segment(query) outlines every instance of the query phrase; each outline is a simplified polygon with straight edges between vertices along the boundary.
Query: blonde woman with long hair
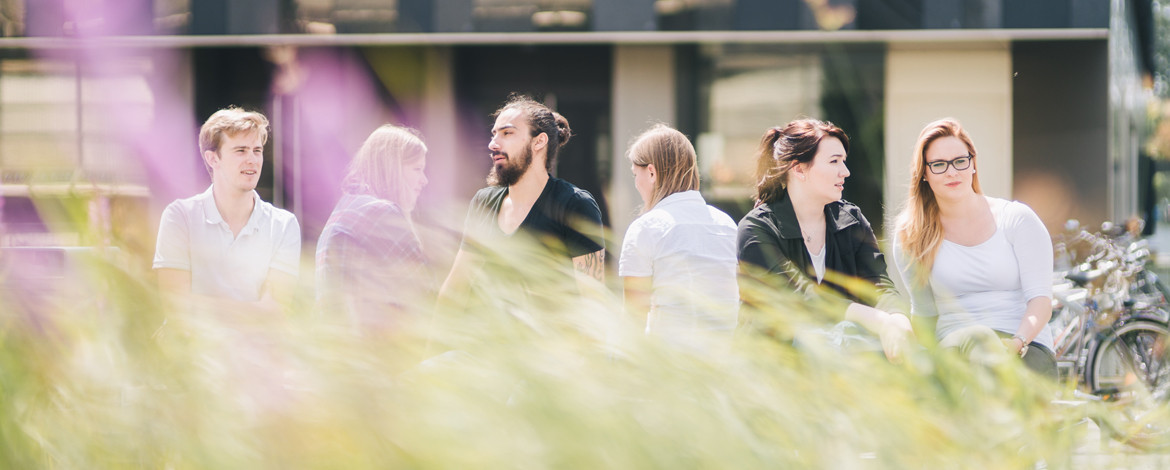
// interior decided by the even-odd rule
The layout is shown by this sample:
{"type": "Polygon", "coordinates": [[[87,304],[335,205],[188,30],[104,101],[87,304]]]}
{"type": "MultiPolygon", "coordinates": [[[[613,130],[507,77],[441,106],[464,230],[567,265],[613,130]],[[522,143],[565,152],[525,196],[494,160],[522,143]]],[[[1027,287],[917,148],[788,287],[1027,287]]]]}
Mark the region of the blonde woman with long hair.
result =
{"type": "Polygon", "coordinates": [[[912,297],[912,316],[935,331],[941,346],[957,348],[966,354],[981,354],[1003,347],[1010,353],[1023,357],[1028,368],[1055,378],[1056,371],[1052,348],[1053,340],[1047,326],[1051,313],[1052,246],[1048,232],[1035,212],[1025,204],[984,195],[978,182],[978,154],[971,138],[956,119],[943,119],[928,124],[918,138],[911,170],[908,200],[896,223],[895,261],[912,297]]]}
{"type": "Polygon", "coordinates": [[[634,315],[645,316],[645,332],[675,344],[703,348],[713,338],[728,338],[736,326],[739,298],[736,276],[735,223],[727,214],[706,203],[699,191],[700,181],[696,153],[690,141],[681,132],[664,125],[658,125],[641,134],[630,147],[627,154],[635,180],[635,186],[643,202],[643,213],[629,226],[624,239],[619,262],[619,274],[623,277],[627,304],[634,315]]]}
{"type": "Polygon", "coordinates": [[[426,181],[425,170],[427,148],[414,129],[383,124],[370,135],[350,163],[343,184],[343,195],[330,216],[319,239],[316,254],[317,297],[320,309],[327,315],[347,315],[356,327],[378,330],[392,329],[399,320],[398,316],[427,299],[419,298],[434,287],[427,282],[426,260],[411,215],[426,181]]]}
{"type": "Polygon", "coordinates": [[[899,297],[887,273],[887,266],[871,226],[858,207],[842,199],[845,179],[851,175],[847,167],[849,140],[844,131],[831,123],[813,119],[801,119],[767,130],[762,138],[757,163],[756,207],[741,220],[738,227],[738,255],[744,274],[759,277],[769,284],[825,299],[839,299],[840,313],[846,321],[858,324],[879,337],[884,354],[891,360],[898,360],[913,335],[909,319],[901,311],[899,297]],[[860,292],[855,289],[859,284],[872,292],[860,292]],[[850,278],[866,281],[862,283],[848,282],[850,278]]]}

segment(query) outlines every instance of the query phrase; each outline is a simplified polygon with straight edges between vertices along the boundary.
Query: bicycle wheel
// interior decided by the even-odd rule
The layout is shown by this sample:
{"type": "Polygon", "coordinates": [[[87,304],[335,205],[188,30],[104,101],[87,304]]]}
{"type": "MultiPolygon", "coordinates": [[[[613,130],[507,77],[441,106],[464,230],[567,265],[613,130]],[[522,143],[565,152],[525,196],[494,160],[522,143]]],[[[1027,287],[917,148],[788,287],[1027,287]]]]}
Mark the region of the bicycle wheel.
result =
{"type": "Polygon", "coordinates": [[[1170,447],[1170,409],[1166,406],[1170,393],[1170,328],[1163,324],[1145,320],[1134,320],[1121,325],[1102,335],[1093,347],[1086,363],[1085,382],[1093,393],[1107,397],[1114,411],[1105,424],[1118,440],[1142,449],[1170,447]]]}
{"type": "Polygon", "coordinates": [[[1144,320],[1126,322],[1103,335],[1092,350],[1087,362],[1085,382],[1093,392],[1111,389],[1122,391],[1130,389],[1139,384],[1152,393],[1157,393],[1154,397],[1164,402],[1170,390],[1170,340],[1170,328],[1163,324],[1144,320]]]}

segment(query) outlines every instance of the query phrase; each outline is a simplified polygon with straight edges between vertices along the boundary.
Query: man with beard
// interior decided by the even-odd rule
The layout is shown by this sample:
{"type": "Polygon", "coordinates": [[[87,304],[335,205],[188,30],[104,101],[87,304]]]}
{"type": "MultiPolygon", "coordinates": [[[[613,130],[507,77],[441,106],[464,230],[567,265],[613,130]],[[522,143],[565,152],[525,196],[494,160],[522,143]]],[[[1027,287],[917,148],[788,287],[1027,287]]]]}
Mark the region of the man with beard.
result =
{"type": "Polygon", "coordinates": [[[598,288],[604,280],[604,244],[600,209],[591,194],[549,174],[558,152],[570,138],[571,131],[564,117],[526,96],[514,96],[496,112],[491,141],[488,146],[493,165],[487,180],[489,186],[478,191],[471,203],[465,226],[464,238],[451,272],[441,288],[440,297],[446,301],[465,301],[468,282],[473,276],[486,282],[477,282],[476,287],[489,295],[480,297],[500,297],[501,292],[485,284],[495,282],[502,288],[522,287],[521,291],[536,309],[557,308],[572,302],[563,295],[565,286],[582,292],[598,288]]]}

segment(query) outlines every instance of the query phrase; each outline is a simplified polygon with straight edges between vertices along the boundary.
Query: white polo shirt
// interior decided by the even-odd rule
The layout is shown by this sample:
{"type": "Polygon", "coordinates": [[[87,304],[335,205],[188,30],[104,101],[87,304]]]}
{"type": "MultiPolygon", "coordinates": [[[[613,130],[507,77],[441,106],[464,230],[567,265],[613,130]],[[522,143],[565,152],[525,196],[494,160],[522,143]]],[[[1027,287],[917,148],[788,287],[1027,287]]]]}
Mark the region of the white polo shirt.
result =
{"type": "Polygon", "coordinates": [[[238,236],[234,236],[215,205],[211,186],[203,193],[189,198],[173,201],[164,211],[161,219],[153,269],[166,268],[191,271],[192,293],[241,301],[256,301],[261,298],[262,288],[270,268],[295,276],[299,275],[300,245],[301,240],[299,226],[293,214],[263,201],[256,192],[252,191],[255,201],[254,211],[238,236]]]}

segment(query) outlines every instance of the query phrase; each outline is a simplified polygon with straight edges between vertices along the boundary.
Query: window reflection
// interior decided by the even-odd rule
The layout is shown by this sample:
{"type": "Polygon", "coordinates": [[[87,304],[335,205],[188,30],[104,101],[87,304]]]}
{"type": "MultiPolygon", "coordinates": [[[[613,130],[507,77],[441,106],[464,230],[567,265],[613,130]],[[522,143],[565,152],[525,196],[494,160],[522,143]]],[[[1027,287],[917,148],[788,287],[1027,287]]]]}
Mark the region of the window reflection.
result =
{"type": "Polygon", "coordinates": [[[734,29],[732,22],[734,0],[655,0],[654,8],[658,23],[658,30],[729,30],[734,29]]]}
{"type": "Polygon", "coordinates": [[[304,25],[312,25],[316,28],[327,28],[331,25],[337,33],[369,33],[392,32],[400,29],[399,2],[395,0],[298,0],[298,17],[304,25]]]}
{"type": "Polygon", "coordinates": [[[442,2],[427,0],[296,0],[296,18],[301,31],[313,33],[460,32],[524,32],[547,31],[586,31],[591,29],[593,0],[454,0],[442,2]]]}
{"type": "Polygon", "coordinates": [[[473,15],[476,31],[488,32],[493,31],[519,32],[524,31],[580,31],[590,29],[590,16],[592,8],[592,0],[544,0],[534,1],[512,0],[474,0],[473,15]]]}
{"type": "Polygon", "coordinates": [[[169,35],[170,34],[188,34],[191,17],[190,2],[193,0],[154,0],[154,21],[155,31],[159,34],[169,35]]]}

